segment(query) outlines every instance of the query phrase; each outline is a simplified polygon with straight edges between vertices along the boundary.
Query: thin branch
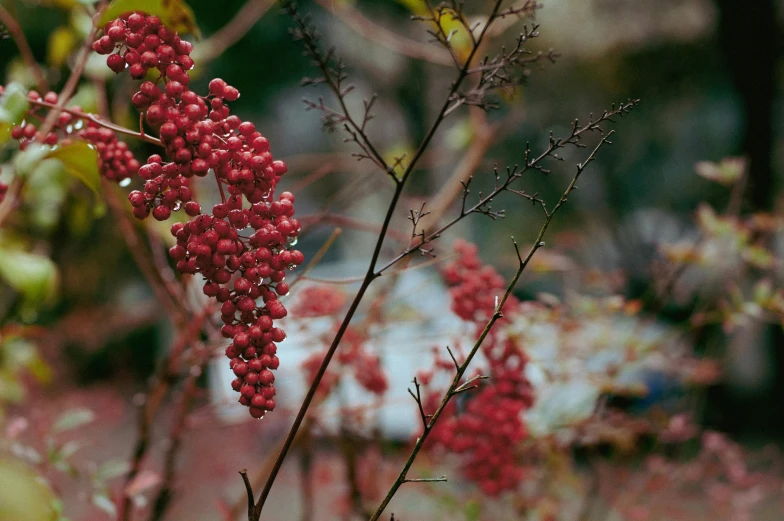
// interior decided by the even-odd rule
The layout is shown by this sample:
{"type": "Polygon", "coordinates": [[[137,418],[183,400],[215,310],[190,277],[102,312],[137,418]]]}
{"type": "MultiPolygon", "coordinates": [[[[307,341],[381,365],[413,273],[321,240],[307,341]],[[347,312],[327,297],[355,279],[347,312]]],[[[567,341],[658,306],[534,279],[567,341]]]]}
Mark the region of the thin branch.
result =
{"type": "Polygon", "coordinates": [[[136,441],[131,459],[131,467],[125,478],[123,489],[123,498],[117,519],[123,521],[131,520],[132,510],[132,498],[125,493],[128,485],[139,473],[152,441],[152,425],[155,417],[170,387],[175,379],[182,354],[197,337],[201,331],[206,319],[213,311],[212,305],[208,305],[199,313],[192,320],[185,328],[181,330],[166,359],[159,366],[151,384],[150,389],[139,404],[139,415],[136,436],[136,441]]]}
{"type": "Polygon", "coordinates": [[[364,129],[369,114],[366,112],[363,117],[363,123],[358,123],[351,115],[345,101],[346,95],[352,90],[351,86],[343,87],[342,83],[345,78],[343,70],[343,65],[338,59],[333,67],[330,62],[335,61],[332,48],[323,55],[318,46],[318,35],[313,27],[308,24],[307,20],[299,15],[296,4],[293,0],[283,0],[283,6],[298,27],[293,32],[295,39],[302,41],[308,56],[312,58],[313,62],[320,70],[323,78],[302,80],[304,85],[311,85],[326,84],[333,93],[341,108],[341,112],[334,111],[324,106],[323,101],[317,105],[305,100],[306,104],[311,108],[315,108],[325,112],[327,126],[345,122],[345,128],[350,130],[351,140],[356,142],[377,165],[392,179],[399,184],[393,168],[389,166],[371,142],[364,129]]]}
{"type": "Polygon", "coordinates": [[[477,388],[479,385],[471,385],[475,382],[482,380],[489,379],[489,377],[484,375],[478,375],[473,377],[456,388],[452,392],[453,395],[473,389],[477,388]]]}
{"type": "Polygon", "coordinates": [[[440,65],[454,65],[449,55],[439,50],[402,36],[379,25],[367,17],[350,4],[329,2],[325,0],[317,0],[318,4],[327,9],[349,27],[362,37],[372,43],[380,45],[392,51],[402,55],[440,65]]]}
{"type": "Polygon", "coordinates": [[[409,387],[408,391],[417,404],[420,414],[421,419],[423,423],[423,427],[426,428],[428,423],[427,416],[424,411],[422,401],[420,389],[421,387],[415,376],[413,380],[416,390],[416,396],[409,387]]]}
{"type": "Polygon", "coordinates": [[[34,56],[21,27],[13,16],[0,4],[0,21],[5,27],[17,46],[24,61],[28,69],[32,74],[38,87],[42,94],[45,94],[49,89],[44,73],[34,56]]]}
{"type": "MultiPolygon", "coordinates": [[[[86,37],[78,56],[64,87],[58,95],[58,101],[49,112],[40,129],[40,135],[45,136],[51,131],[65,106],[72,96],[79,82],[92,50],[92,44],[95,39],[98,28],[94,23],[86,37]]],[[[103,4],[96,15],[97,18],[103,10],[106,4],[103,4]]]]}
{"type": "MultiPolygon", "coordinates": [[[[469,215],[475,213],[480,213],[497,217],[503,215],[498,212],[493,212],[489,206],[496,196],[509,189],[510,185],[529,170],[537,170],[545,173],[550,172],[539,164],[547,157],[559,157],[554,155],[556,151],[568,145],[579,147],[584,147],[580,140],[582,135],[589,132],[605,133],[600,124],[606,121],[611,121],[613,116],[627,114],[640,100],[632,100],[617,107],[605,112],[596,120],[590,119],[586,125],[580,126],[576,120],[568,137],[558,139],[551,137],[547,148],[538,156],[531,158],[529,149],[526,151],[525,166],[508,170],[506,179],[498,184],[488,195],[481,197],[478,202],[471,207],[467,207],[467,199],[469,192],[470,181],[463,183],[464,191],[462,208],[459,214],[451,220],[425,237],[422,242],[409,247],[377,270],[380,275],[403,258],[418,250],[424,245],[438,238],[447,230],[469,215]]],[[[590,157],[583,163],[583,167],[594,159],[590,157]]],[[[545,212],[547,217],[552,216],[552,212],[545,212]]]]}
{"type": "Polygon", "coordinates": [[[253,491],[252,486],[248,478],[247,473],[247,469],[242,469],[239,473],[241,474],[246,490],[247,494],[248,510],[248,515],[249,517],[253,515],[254,507],[255,495],[253,491]]]}
{"type": "Polygon", "coordinates": [[[275,4],[275,0],[247,0],[231,20],[218,31],[202,42],[196,45],[192,56],[197,63],[205,63],[222,55],[227,49],[235,44],[245,36],[253,27],[269,10],[275,4]]]}
{"type": "Polygon", "coordinates": [[[110,122],[94,114],[84,112],[65,107],[58,107],[58,104],[49,103],[42,100],[35,100],[27,99],[30,104],[47,108],[51,110],[50,114],[57,111],[68,113],[79,119],[87,120],[107,129],[111,130],[116,133],[129,136],[142,141],[163,147],[163,145],[160,140],[151,136],[110,122]]]}
{"type": "Polygon", "coordinates": [[[538,249],[544,246],[543,238],[554,216],[567,200],[568,195],[573,191],[577,181],[587,165],[593,161],[597,152],[605,143],[609,143],[608,136],[602,138],[585,161],[577,165],[577,171],[553,210],[546,218],[537,236],[525,258],[521,256],[517,243],[513,242],[519,260],[518,268],[501,298],[497,301],[494,313],[485,326],[476,342],[463,363],[458,369],[449,388],[443,397],[438,407],[431,417],[422,434],[417,440],[413,449],[400,474],[369,521],[377,521],[401,485],[407,481],[407,474],[428,436],[433,429],[447,405],[458,389],[463,388],[465,384],[461,385],[460,381],[495,323],[503,316],[501,311],[512,292],[523,272],[538,249]]]}
{"type": "MultiPolygon", "coordinates": [[[[248,521],[258,521],[262,510],[276,477],[304,419],[321,381],[341,341],[369,286],[380,274],[376,267],[391,221],[404,188],[417,163],[424,153],[442,122],[451,103],[451,99],[466,77],[468,68],[483,39],[486,32],[500,8],[501,0],[496,0],[491,14],[477,39],[477,44],[472,50],[452,85],[445,101],[431,126],[402,175],[396,181],[394,193],[389,203],[383,223],[372,254],[364,280],[352,302],[316,374],[284,443],[283,447],[267,480],[254,510],[254,514],[248,521]]],[[[300,35],[308,48],[318,56],[320,55],[311,34],[308,38],[308,27],[296,11],[296,6],[291,2],[286,2],[285,6],[300,28],[300,35]]],[[[325,73],[329,72],[322,60],[319,65],[325,73]]],[[[340,88],[335,93],[342,100],[340,88]]]]}
{"type": "Polygon", "coordinates": [[[449,346],[446,346],[446,348],[455,366],[456,370],[459,370],[460,365],[457,361],[449,346]]]}
{"type": "Polygon", "coordinates": [[[420,483],[443,482],[448,482],[446,476],[442,476],[437,478],[425,478],[407,479],[409,478],[404,479],[403,483],[420,483]]]}

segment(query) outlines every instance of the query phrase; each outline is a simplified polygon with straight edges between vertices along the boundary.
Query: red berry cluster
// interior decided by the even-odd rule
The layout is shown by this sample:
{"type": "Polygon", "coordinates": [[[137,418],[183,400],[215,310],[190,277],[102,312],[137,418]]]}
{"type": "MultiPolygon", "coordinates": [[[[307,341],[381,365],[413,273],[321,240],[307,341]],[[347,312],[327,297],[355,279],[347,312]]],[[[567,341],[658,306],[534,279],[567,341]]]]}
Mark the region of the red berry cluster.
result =
{"type": "MultiPolygon", "coordinates": [[[[380,357],[370,351],[367,344],[368,338],[366,334],[354,327],[349,326],[345,331],[341,344],[341,349],[337,352],[335,363],[331,364],[321,381],[317,393],[322,398],[326,397],[332,390],[339,380],[340,375],[350,371],[359,385],[368,391],[378,396],[384,395],[388,388],[388,381],[381,365],[380,357]]],[[[302,367],[305,373],[305,377],[308,382],[313,381],[325,355],[325,350],[314,353],[303,362],[302,367]]],[[[344,295],[332,288],[312,286],[303,291],[311,295],[319,294],[325,297],[334,304],[338,301],[344,302],[344,295]]],[[[323,337],[324,343],[328,344],[334,337],[340,324],[336,323],[330,333],[323,337]]],[[[334,316],[334,312],[341,308],[334,308],[328,309],[322,309],[323,313],[309,315],[310,317],[325,316],[334,316]]],[[[301,301],[295,310],[301,310],[306,303],[301,301]]]]}
{"type": "Polygon", "coordinates": [[[22,124],[11,128],[11,137],[19,141],[20,149],[24,150],[33,141],[51,146],[60,143],[67,144],[71,138],[77,138],[91,143],[98,153],[99,173],[109,180],[119,182],[129,178],[139,169],[140,164],[128,147],[126,143],[118,140],[114,132],[99,126],[95,121],[73,115],[73,112],[81,112],[80,106],[73,106],[68,109],[72,112],[61,112],[48,133],[44,137],[34,121],[43,121],[45,117],[43,112],[58,102],[58,94],[50,91],[42,97],[37,91],[29,91],[28,98],[33,104],[22,124]]]}
{"type": "Polygon", "coordinates": [[[298,301],[293,311],[297,317],[329,317],[335,315],[342,309],[345,304],[346,300],[345,294],[327,285],[310,285],[298,292],[298,301]]]}
{"type": "Polygon", "coordinates": [[[2,182],[0,182],[0,203],[3,201],[8,190],[9,186],[6,184],[2,182]]]}
{"type": "Polygon", "coordinates": [[[178,35],[163,25],[158,16],[147,16],[141,13],[130,13],[122,17],[112,21],[104,27],[104,34],[92,44],[92,48],[97,54],[107,55],[107,66],[116,73],[122,72],[127,66],[132,77],[138,79],[143,78],[151,68],[157,68],[161,74],[187,85],[189,78],[185,72],[193,67],[194,63],[190,57],[193,47],[191,43],[180,39],[178,35]]]}
{"type": "Polygon", "coordinates": [[[156,81],[144,81],[131,100],[159,135],[169,161],[155,154],[137,171],[144,184],[143,189],[131,192],[129,197],[135,216],[142,219],[151,214],[157,220],[165,220],[183,205],[190,222],[173,224],[171,232],[178,242],[169,252],[179,272],[185,274],[201,274],[205,279],[203,292],[221,303],[222,335],[234,341],[225,349],[231,368],[237,377],[231,384],[253,417],[260,418],[275,407],[274,369],[278,367],[277,346],[285,337],[283,330],[274,326],[274,322],[288,314],[278,297],[289,293],[284,274],[304,261],[303,253],[290,249],[300,231],[300,225],[294,217],[294,196],[286,191],[275,201],[274,190],[280,178],[287,170],[285,163],[273,160],[268,141],[253,125],[231,114],[226,103],[237,100],[239,92],[221,79],[211,80],[208,96],[200,96],[188,88],[192,46],[161,24],[157,17],[131,13],[109,23],[92,47],[99,53],[108,55],[107,66],[119,73],[128,65],[132,77],[140,78],[153,68],[158,70],[156,81]],[[190,178],[203,176],[214,174],[223,199],[207,214],[191,196],[190,178]]]}
{"type": "MultiPolygon", "coordinates": [[[[506,284],[502,276],[496,272],[492,266],[483,266],[478,254],[478,246],[459,239],[453,246],[458,256],[457,260],[445,266],[443,270],[443,276],[446,283],[450,286],[450,295],[452,299],[452,311],[462,319],[471,322],[487,321],[495,311],[496,299],[500,297],[504,292],[506,284]]],[[[511,295],[505,304],[506,309],[517,307],[517,300],[511,295]]]]}
{"type": "MultiPolygon", "coordinates": [[[[488,494],[495,495],[518,486],[524,473],[518,457],[517,448],[528,432],[521,416],[533,404],[533,389],[524,374],[527,358],[522,348],[515,339],[498,332],[509,319],[501,318],[486,338],[482,347],[488,366],[483,373],[490,377],[488,384],[471,394],[463,394],[467,402],[462,412],[458,415],[455,400],[451,402],[434,429],[431,436],[435,444],[447,450],[464,455],[462,469],[465,476],[474,481],[488,494]]],[[[459,258],[444,268],[444,276],[451,289],[453,312],[474,325],[477,337],[496,308],[495,297],[504,287],[504,280],[491,266],[482,266],[476,246],[461,241],[454,246],[459,258]]],[[[421,373],[419,377],[426,386],[431,383],[435,371],[455,372],[452,360],[445,360],[436,349],[436,362],[433,370],[421,373]]],[[[427,409],[434,411],[444,393],[428,393],[424,403],[427,409]]],[[[510,296],[504,307],[505,314],[513,315],[520,302],[510,296]]]]}

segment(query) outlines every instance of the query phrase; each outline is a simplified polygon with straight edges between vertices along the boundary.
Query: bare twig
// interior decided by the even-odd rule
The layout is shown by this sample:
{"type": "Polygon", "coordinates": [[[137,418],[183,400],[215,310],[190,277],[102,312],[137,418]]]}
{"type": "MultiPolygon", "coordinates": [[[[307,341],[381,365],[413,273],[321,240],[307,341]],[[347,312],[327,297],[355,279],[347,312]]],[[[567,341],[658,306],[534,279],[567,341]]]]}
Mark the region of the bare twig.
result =
{"type": "Polygon", "coordinates": [[[194,47],[193,59],[198,63],[205,63],[219,57],[230,47],[235,44],[247,34],[252,28],[269,10],[274,4],[275,0],[247,0],[231,20],[218,31],[208,38],[194,47]]]}
{"type": "Polygon", "coordinates": [[[413,380],[416,390],[416,394],[413,393],[409,387],[408,391],[417,404],[420,414],[421,419],[423,423],[423,427],[427,428],[426,427],[428,422],[427,420],[427,416],[424,411],[422,401],[420,387],[421,387],[415,376],[413,380]]]}
{"type": "MultiPolygon", "coordinates": [[[[549,157],[560,158],[555,152],[568,145],[575,146],[581,148],[585,146],[580,140],[583,134],[593,132],[604,134],[601,124],[606,121],[612,121],[613,116],[627,114],[640,100],[631,100],[603,113],[600,117],[595,120],[591,117],[586,125],[580,126],[577,120],[573,123],[571,134],[564,138],[555,138],[551,136],[548,147],[540,154],[534,157],[528,148],[525,154],[525,165],[521,167],[515,167],[507,170],[506,179],[497,183],[495,187],[488,195],[481,197],[477,203],[467,208],[467,198],[469,194],[470,180],[464,184],[463,205],[459,214],[451,220],[436,230],[425,236],[420,243],[410,246],[379,269],[378,273],[382,273],[403,258],[418,250],[424,245],[438,238],[447,230],[467,216],[474,213],[480,213],[496,218],[504,214],[498,212],[494,212],[489,205],[500,193],[509,190],[510,185],[529,170],[537,170],[544,173],[550,172],[541,165],[543,160],[549,157]]],[[[541,199],[529,195],[528,198],[543,205],[546,218],[550,216],[554,211],[548,212],[541,199]]],[[[594,157],[589,157],[583,165],[587,165],[594,157]]],[[[527,195],[518,191],[518,194],[527,195]]]]}
{"type": "Polygon", "coordinates": [[[42,100],[34,100],[28,99],[29,104],[47,108],[51,110],[49,114],[65,112],[79,119],[87,120],[116,133],[129,136],[139,140],[159,146],[163,146],[160,140],[149,135],[141,133],[141,132],[117,125],[96,115],[69,108],[55,104],[49,103],[42,100]]]}
{"type": "Polygon", "coordinates": [[[478,339],[457,371],[449,388],[443,397],[438,407],[425,427],[422,434],[417,440],[413,449],[400,474],[369,521],[377,521],[401,485],[408,481],[407,474],[427,438],[451,399],[459,389],[464,388],[471,380],[461,385],[460,381],[495,323],[503,316],[501,310],[511,294],[517,282],[533,256],[539,248],[544,246],[542,240],[554,216],[567,200],[568,195],[574,190],[575,184],[587,165],[594,160],[596,154],[602,145],[609,142],[608,138],[611,133],[602,138],[585,161],[577,165],[577,171],[553,210],[548,214],[534,242],[525,258],[521,256],[517,243],[513,242],[519,261],[518,268],[501,298],[497,301],[494,312],[482,331],[478,339]]]}
{"type": "Polygon", "coordinates": [[[449,346],[446,346],[446,348],[455,366],[456,370],[459,370],[460,365],[457,361],[449,346]]]}
{"type": "MultiPolygon", "coordinates": [[[[444,119],[451,104],[451,99],[466,77],[468,68],[483,39],[486,32],[500,8],[501,0],[496,0],[487,22],[481,31],[465,65],[460,69],[444,103],[431,126],[402,174],[398,177],[387,168],[386,170],[395,180],[395,191],[388,206],[368,267],[365,277],[346,314],[316,374],[284,443],[283,447],[267,480],[255,508],[254,514],[248,521],[258,521],[265,502],[291,445],[314,398],[319,385],[358,307],[371,283],[381,275],[376,266],[393,216],[405,185],[444,119]]],[[[310,56],[317,60],[317,64],[326,76],[333,74],[317,47],[314,32],[299,15],[293,2],[286,2],[285,6],[298,26],[298,36],[305,44],[310,56]]],[[[343,93],[339,84],[333,84],[333,90],[342,103],[343,93]]],[[[369,150],[376,149],[369,146],[369,150]]]]}
{"type": "Polygon", "coordinates": [[[448,482],[446,476],[442,476],[437,478],[420,478],[410,479],[406,478],[403,483],[417,483],[440,482],[448,482]]]}
{"type": "Polygon", "coordinates": [[[317,0],[318,4],[327,9],[363,38],[371,42],[382,46],[392,51],[402,55],[440,65],[454,65],[449,55],[442,51],[407,38],[387,29],[371,20],[350,4],[329,2],[325,0],[317,0]]]}
{"type": "Polygon", "coordinates": [[[253,491],[252,486],[248,478],[247,473],[247,469],[242,469],[239,473],[241,474],[246,490],[247,494],[248,510],[248,515],[249,517],[253,514],[254,508],[255,495],[253,491]]]}

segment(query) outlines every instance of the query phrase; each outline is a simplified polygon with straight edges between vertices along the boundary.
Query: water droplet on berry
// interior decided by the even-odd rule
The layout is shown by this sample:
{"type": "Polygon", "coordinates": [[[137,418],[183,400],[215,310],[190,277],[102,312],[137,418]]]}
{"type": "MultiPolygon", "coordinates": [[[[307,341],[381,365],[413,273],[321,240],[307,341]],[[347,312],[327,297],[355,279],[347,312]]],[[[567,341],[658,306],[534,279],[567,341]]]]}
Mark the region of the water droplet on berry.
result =
{"type": "Polygon", "coordinates": [[[131,184],[131,180],[130,178],[126,178],[121,181],[120,180],[119,186],[122,187],[126,187],[130,185],[131,184]]]}

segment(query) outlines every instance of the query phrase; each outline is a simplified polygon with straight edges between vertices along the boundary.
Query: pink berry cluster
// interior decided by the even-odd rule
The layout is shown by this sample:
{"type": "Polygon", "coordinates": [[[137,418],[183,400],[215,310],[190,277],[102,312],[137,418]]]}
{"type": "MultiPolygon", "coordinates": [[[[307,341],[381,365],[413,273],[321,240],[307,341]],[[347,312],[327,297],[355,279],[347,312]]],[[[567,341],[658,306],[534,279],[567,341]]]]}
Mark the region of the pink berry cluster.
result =
{"type": "Polygon", "coordinates": [[[45,118],[44,112],[58,103],[58,95],[54,92],[49,92],[42,96],[37,91],[29,91],[27,97],[33,106],[26,115],[25,121],[11,129],[11,137],[19,142],[20,149],[24,150],[33,141],[51,146],[61,143],[66,144],[73,138],[80,139],[91,143],[97,152],[100,174],[110,180],[119,182],[132,177],[140,167],[140,163],[136,159],[126,143],[118,140],[114,132],[100,126],[93,120],[74,116],[82,110],[77,106],[68,107],[70,112],[61,112],[48,133],[44,137],[35,121],[42,122],[45,118]]]}
{"type": "MultiPolygon", "coordinates": [[[[499,332],[509,320],[501,317],[486,339],[482,347],[488,366],[482,373],[490,377],[488,383],[471,394],[466,394],[467,404],[459,415],[454,399],[433,430],[431,438],[436,445],[463,456],[462,469],[465,476],[478,484],[486,494],[495,495],[517,486],[525,473],[516,450],[528,433],[520,415],[533,404],[533,388],[524,376],[527,356],[515,339],[499,332]]],[[[457,315],[474,325],[477,338],[495,309],[495,295],[503,292],[505,286],[504,279],[491,267],[482,265],[476,245],[461,241],[454,245],[458,258],[443,269],[444,278],[451,287],[452,309],[457,315]]],[[[453,361],[444,358],[437,348],[435,368],[418,374],[424,385],[430,385],[435,371],[454,373],[453,361]]],[[[425,399],[426,408],[432,411],[437,407],[443,393],[428,393],[425,399]]],[[[521,304],[511,296],[504,305],[505,315],[513,315],[521,304]]]]}
{"type": "Polygon", "coordinates": [[[164,220],[181,207],[191,219],[188,223],[175,223],[170,231],[178,243],[168,251],[179,272],[185,274],[201,274],[205,279],[203,292],[221,303],[222,336],[233,339],[225,351],[236,378],[231,385],[254,418],[260,418],[275,407],[274,369],[278,368],[277,345],[287,335],[273,323],[286,316],[288,311],[278,297],[288,294],[285,272],[304,262],[304,254],[291,248],[300,231],[300,224],[294,217],[294,195],[285,191],[275,200],[274,189],[287,168],[284,162],[272,158],[268,140],[250,123],[232,115],[226,103],[237,100],[239,92],[220,78],[209,82],[209,95],[201,96],[188,88],[192,46],[162,24],[159,18],[138,13],[129,13],[109,23],[92,47],[99,53],[108,54],[107,65],[118,74],[127,68],[133,77],[140,78],[153,68],[157,71],[157,79],[142,82],[132,101],[159,136],[168,160],[155,153],[137,170],[144,187],[128,194],[135,216],[142,219],[151,214],[156,220],[164,220]],[[190,179],[214,174],[222,200],[207,213],[191,198],[190,179]]]}
{"type": "MultiPolygon", "coordinates": [[[[369,349],[367,335],[358,328],[349,326],[344,333],[340,348],[337,352],[334,363],[329,366],[316,393],[323,399],[334,389],[342,374],[351,373],[360,386],[376,396],[382,396],[388,389],[388,381],[381,365],[380,358],[369,349]]],[[[346,295],[332,286],[313,285],[305,288],[300,292],[300,298],[293,310],[296,316],[312,318],[321,317],[336,317],[346,302],[346,295]]],[[[301,364],[305,374],[306,381],[311,382],[314,378],[325,355],[325,351],[319,351],[314,353],[301,364]]],[[[340,325],[336,322],[330,331],[321,338],[326,346],[331,342],[340,325]]]]}

